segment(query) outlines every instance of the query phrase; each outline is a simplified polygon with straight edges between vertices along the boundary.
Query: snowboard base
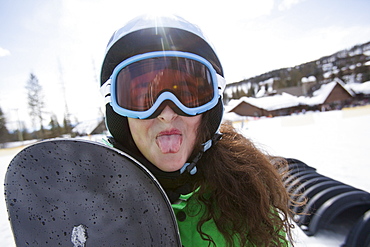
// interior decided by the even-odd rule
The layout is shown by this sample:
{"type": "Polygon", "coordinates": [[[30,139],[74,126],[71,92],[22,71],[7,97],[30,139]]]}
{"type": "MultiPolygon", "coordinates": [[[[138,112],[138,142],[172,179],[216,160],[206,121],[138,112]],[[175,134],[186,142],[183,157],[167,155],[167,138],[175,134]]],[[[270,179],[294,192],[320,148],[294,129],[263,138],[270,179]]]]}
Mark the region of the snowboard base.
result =
{"type": "Polygon", "coordinates": [[[177,224],[170,204],[163,190],[155,178],[142,165],[126,154],[113,148],[94,142],[72,139],[56,139],[38,143],[26,148],[16,155],[9,165],[5,180],[5,193],[8,212],[13,232],[17,246],[116,246],[181,246],[177,224]]]}

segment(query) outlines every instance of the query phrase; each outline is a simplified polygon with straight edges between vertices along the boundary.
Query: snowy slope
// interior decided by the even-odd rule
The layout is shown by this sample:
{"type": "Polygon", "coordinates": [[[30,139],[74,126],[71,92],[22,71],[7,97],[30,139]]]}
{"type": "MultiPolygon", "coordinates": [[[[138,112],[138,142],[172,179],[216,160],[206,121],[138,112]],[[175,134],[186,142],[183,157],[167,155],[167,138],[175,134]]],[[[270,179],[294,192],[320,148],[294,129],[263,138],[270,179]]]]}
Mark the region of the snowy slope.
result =
{"type": "MultiPolygon", "coordinates": [[[[318,173],[332,178],[360,189],[370,192],[370,183],[369,179],[370,171],[370,106],[366,106],[339,111],[334,111],[319,113],[308,113],[301,115],[272,118],[268,118],[239,122],[235,124],[245,135],[257,143],[259,147],[272,154],[279,155],[286,157],[299,159],[309,165],[316,168],[318,173]]],[[[317,247],[332,246],[340,246],[345,241],[345,236],[334,234],[330,232],[320,232],[316,235],[312,237],[307,237],[298,227],[295,232],[297,236],[297,246],[313,246],[317,247]]]]}
{"type": "MultiPolygon", "coordinates": [[[[8,219],[5,202],[4,193],[3,194],[4,189],[3,182],[0,183],[0,188],[2,192],[0,194],[0,242],[2,246],[7,247],[11,247],[15,246],[12,233],[10,229],[10,225],[8,219]]],[[[5,176],[7,166],[15,154],[20,151],[20,148],[9,148],[11,149],[0,150],[0,176],[2,180],[5,176]]]]}
{"type": "MultiPolygon", "coordinates": [[[[301,115],[252,120],[236,121],[235,125],[248,137],[254,141],[262,148],[272,154],[299,159],[307,164],[316,168],[317,172],[353,186],[370,192],[370,183],[368,179],[370,172],[370,154],[369,150],[370,130],[370,106],[348,109],[347,110],[318,113],[308,113],[301,115]]],[[[307,246],[311,247],[340,246],[344,240],[344,236],[337,235],[329,232],[320,232],[312,237],[308,237],[297,227],[295,234],[297,242],[296,246],[302,247],[307,246]]],[[[3,196],[0,192],[0,240],[1,246],[14,247],[3,196]]],[[[0,177],[4,177],[7,165],[19,149],[15,148],[6,150],[0,150],[0,177]]],[[[0,183],[0,189],[3,190],[3,183],[0,183]]]]}

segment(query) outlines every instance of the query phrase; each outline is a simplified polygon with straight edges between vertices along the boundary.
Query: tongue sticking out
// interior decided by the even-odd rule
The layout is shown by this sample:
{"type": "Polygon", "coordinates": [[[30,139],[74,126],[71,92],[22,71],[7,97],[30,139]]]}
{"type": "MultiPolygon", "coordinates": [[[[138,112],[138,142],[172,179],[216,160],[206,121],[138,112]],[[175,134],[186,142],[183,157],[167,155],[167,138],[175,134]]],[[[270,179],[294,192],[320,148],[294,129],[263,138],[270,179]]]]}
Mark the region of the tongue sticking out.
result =
{"type": "Polygon", "coordinates": [[[180,148],[182,141],[182,136],[177,134],[173,134],[175,135],[162,135],[158,137],[156,142],[158,146],[162,153],[166,154],[167,153],[177,153],[180,149],[180,148]]]}

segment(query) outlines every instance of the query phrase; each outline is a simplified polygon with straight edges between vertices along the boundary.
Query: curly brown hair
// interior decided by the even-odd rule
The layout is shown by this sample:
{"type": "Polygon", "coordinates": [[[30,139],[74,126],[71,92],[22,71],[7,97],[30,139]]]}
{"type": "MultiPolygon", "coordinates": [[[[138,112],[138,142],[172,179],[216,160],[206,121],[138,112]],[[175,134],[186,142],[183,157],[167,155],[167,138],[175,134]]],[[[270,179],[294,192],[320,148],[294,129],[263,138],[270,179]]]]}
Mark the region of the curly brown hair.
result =
{"type": "MultiPolygon", "coordinates": [[[[223,234],[228,246],[232,246],[236,238],[241,246],[246,246],[251,244],[255,246],[288,246],[292,239],[291,232],[293,226],[290,222],[291,214],[289,207],[290,197],[282,181],[281,167],[286,165],[285,160],[270,156],[261,151],[248,139],[236,131],[230,124],[223,124],[219,130],[223,135],[221,140],[203,155],[202,159],[198,161],[195,187],[200,188],[195,195],[197,199],[205,204],[207,210],[198,224],[197,228],[203,239],[215,245],[210,236],[202,232],[202,226],[206,221],[213,219],[219,231],[223,234]]],[[[200,143],[208,138],[210,133],[205,132],[207,121],[202,121],[198,137],[200,143]]]]}
{"type": "MultiPolygon", "coordinates": [[[[186,174],[174,179],[157,178],[167,192],[185,184],[189,184],[189,191],[196,191],[193,196],[206,206],[205,213],[197,225],[197,229],[203,239],[209,242],[209,246],[216,245],[210,236],[202,231],[202,225],[213,218],[219,232],[224,236],[228,246],[232,246],[237,240],[240,246],[288,246],[289,241],[293,246],[291,231],[293,226],[290,222],[292,215],[290,206],[295,205],[285,187],[283,181],[284,176],[288,174],[288,166],[285,159],[268,155],[260,150],[247,138],[238,132],[229,124],[222,124],[220,131],[223,135],[221,140],[215,145],[204,153],[202,158],[197,163],[198,172],[194,175],[186,174]]],[[[216,115],[210,111],[203,114],[202,120],[197,132],[197,141],[192,156],[196,156],[199,152],[202,143],[210,139],[214,132],[213,123],[218,121],[212,118],[216,115]]],[[[127,141],[123,144],[136,155],[140,153],[130,135],[127,141]]]]}

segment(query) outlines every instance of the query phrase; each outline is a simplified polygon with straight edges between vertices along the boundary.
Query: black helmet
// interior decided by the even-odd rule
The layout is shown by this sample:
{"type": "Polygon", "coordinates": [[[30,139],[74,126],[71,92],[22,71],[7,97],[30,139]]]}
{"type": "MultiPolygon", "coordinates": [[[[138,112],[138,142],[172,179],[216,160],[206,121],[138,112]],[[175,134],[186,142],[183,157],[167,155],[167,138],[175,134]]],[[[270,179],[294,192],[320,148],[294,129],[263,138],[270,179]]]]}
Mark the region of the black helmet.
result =
{"type": "MultiPolygon", "coordinates": [[[[113,34],[107,46],[105,56],[101,70],[101,87],[108,81],[117,65],[127,59],[137,55],[157,51],[175,51],[188,52],[199,56],[207,60],[212,66],[218,75],[219,99],[217,104],[209,112],[209,124],[207,124],[210,133],[216,134],[221,123],[223,112],[222,95],[225,84],[223,77],[223,70],[220,62],[213,48],[207,41],[201,31],[198,27],[177,16],[141,16],[132,20],[113,34]]],[[[127,117],[122,116],[115,112],[108,102],[106,105],[106,125],[110,133],[117,143],[122,145],[132,139],[127,122],[127,117]]],[[[210,139],[214,138],[211,135],[210,139]]]]}

